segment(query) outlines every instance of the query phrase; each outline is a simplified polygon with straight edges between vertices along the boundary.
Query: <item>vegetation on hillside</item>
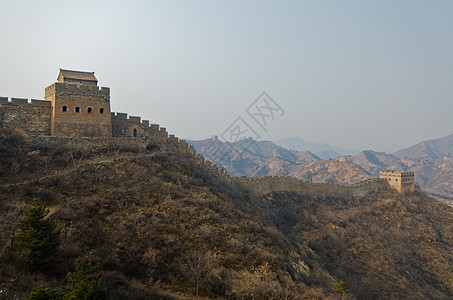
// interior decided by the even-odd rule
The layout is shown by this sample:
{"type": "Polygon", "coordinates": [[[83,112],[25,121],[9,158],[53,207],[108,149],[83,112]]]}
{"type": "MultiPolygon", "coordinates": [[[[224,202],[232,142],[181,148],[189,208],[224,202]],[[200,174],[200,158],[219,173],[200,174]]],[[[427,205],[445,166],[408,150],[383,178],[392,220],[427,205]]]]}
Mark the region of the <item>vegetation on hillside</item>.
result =
{"type": "Polygon", "coordinates": [[[378,192],[360,199],[329,193],[297,193],[289,191],[275,192],[261,195],[229,183],[202,168],[191,156],[149,144],[147,148],[134,146],[83,148],[64,140],[55,143],[43,140],[27,140],[10,131],[0,130],[0,264],[0,288],[5,299],[28,296],[37,286],[57,290],[67,283],[66,274],[73,271],[73,263],[80,257],[90,257],[104,275],[100,279],[107,288],[109,297],[116,299],[184,299],[197,297],[239,299],[318,299],[346,297],[361,299],[404,298],[408,299],[453,298],[453,282],[451,274],[453,267],[453,209],[423,195],[401,196],[391,191],[378,192]],[[15,259],[10,246],[11,236],[26,207],[36,197],[49,208],[48,218],[61,228],[59,254],[54,263],[45,268],[31,268],[15,259]]]}
{"type": "Polygon", "coordinates": [[[30,295],[25,296],[24,300],[67,300],[86,299],[101,300],[108,299],[108,290],[101,280],[102,275],[98,271],[98,266],[93,264],[89,258],[78,258],[75,263],[75,272],[69,272],[67,275],[67,282],[65,286],[61,287],[57,290],[45,287],[41,285],[33,289],[30,295]]]}

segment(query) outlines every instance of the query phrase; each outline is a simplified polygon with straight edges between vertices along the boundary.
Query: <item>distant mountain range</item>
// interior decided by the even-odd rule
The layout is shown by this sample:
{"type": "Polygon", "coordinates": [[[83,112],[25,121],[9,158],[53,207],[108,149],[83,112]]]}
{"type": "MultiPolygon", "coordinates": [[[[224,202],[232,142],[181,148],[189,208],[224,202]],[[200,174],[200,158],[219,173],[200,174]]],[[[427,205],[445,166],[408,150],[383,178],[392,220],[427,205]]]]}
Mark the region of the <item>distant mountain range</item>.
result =
{"type": "Polygon", "coordinates": [[[312,153],[322,159],[332,159],[347,155],[355,155],[361,151],[343,148],[334,146],[324,143],[317,143],[305,140],[299,137],[286,137],[272,141],[276,144],[283,147],[289,149],[297,151],[308,151],[312,153]]]}
{"type": "Polygon", "coordinates": [[[343,159],[331,158],[344,154],[354,153],[354,150],[335,147],[324,144],[311,143],[298,138],[290,138],[278,140],[281,144],[292,145],[292,149],[287,149],[269,141],[241,141],[232,144],[213,139],[209,139],[198,141],[188,141],[195,149],[199,153],[225,169],[234,176],[290,176],[312,182],[327,182],[345,184],[351,184],[367,178],[378,176],[381,170],[390,169],[414,171],[416,175],[416,183],[425,191],[448,203],[453,204],[453,157],[453,134],[439,139],[422,142],[418,144],[391,154],[367,150],[361,152],[343,159]],[[294,148],[302,149],[303,142],[307,145],[312,145],[314,150],[332,151],[329,159],[323,159],[324,155],[315,155],[311,151],[301,150],[294,150],[294,148]]]}
{"type": "Polygon", "coordinates": [[[208,139],[200,141],[187,141],[194,147],[196,151],[220,166],[224,168],[231,174],[235,176],[290,176],[312,182],[326,182],[346,184],[363,180],[371,177],[373,177],[359,166],[351,162],[345,161],[340,163],[338,159],[334,160],[321,160],[320,158],[308,151],[302,151],[288,150],[269,141],[255,141],[251,140],[248,142],[241,141],[231,144],[223,142],[219,140],[208,139]]]}
{"type": "Polygon", "coordinates": [[[394,156],[401,158],[418,158],[423,157],[438,158],[442,158],[446,157],[449,158],[453,157],[453,134],[441,138],[424,141],[412,146],[398,151],[394,153],[394,156]]]}

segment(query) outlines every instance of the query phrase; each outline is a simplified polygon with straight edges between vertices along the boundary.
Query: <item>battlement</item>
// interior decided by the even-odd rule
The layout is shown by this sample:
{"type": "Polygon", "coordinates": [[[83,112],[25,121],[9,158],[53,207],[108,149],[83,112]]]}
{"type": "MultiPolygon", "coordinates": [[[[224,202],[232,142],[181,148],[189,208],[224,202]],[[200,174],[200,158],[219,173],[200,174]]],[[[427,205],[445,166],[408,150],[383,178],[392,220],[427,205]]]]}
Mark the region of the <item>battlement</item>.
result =
{"type": "Polygon", "coordinates": [[[150,130],[150,124],[149,120],[143,120],[138,116],[130,116],[126,113],[116,112],[117,113],[111,112],[112,132],[112,137],[132,137],[143,136],[147,134],[146,132],[150,130]]]}
{"type": "Polygon", "coordinates": [[[51,102],[46,100],[27,99],[25,98],[11,98],[10,102],[8,97],[0,97],[0,105],[9,105],[18,106],[16,105],[25,106],[30,106],[37,107],[50,108],[51,106],[51,102]]]}
{"type": "Polygon", "coordinates": [[[403,194],[413,193],[415,190],[415,179],[414,181],[415,176],[414,172],[391,170],[382,170],[379,175],[380,178],[387,181],[389,185],[395,189],[399,192],[403,194]]]}
{"type": "Polygon", "coordinates": [[[127,113],[115,112],[117,113],[113,112],[111,114],[112,121],[113,119],[120,120],[127,120],[128,123],[140,125],[138,124],[148,124],[147,128],[148,126],[149,128],[149,121],[147,120],[141,120],[141,117],[137,116],[128,116],[128,114],[127,113]]]}
{"type": "Polygon", "coordinates": [[[239,185],[254,192],[256,194],[265,194],[277,191],[284,192],[295,192],[304,194],[343,197],[351,197],[353,193],[353,189],[349,186],[329,183],[313,183],[287,176],[267,176],[263,177],[233,177],[230,179],[233,184],[239,185]]]}
{"type": "Polygon", "coordinates": [[[356,198],[365,196],[371,192],[380,190],[387,189],[390,187],[388,183],[385,179],[379,178],[373,177],[375,178],[370,178],[356,183],[352,185],[353,191],[353,196],[356,198]]]}
{"type": "Polygon", "coordinates": [[[410,171],[406,171],[390,170],[382,170],[384,171],[380,171],[380,176],[414,176],[414,172],[410,171]]]}
{"type": "Polygon", "coordinates": [[[106,87],[100,87],[92,85],[87,85],[71,83],[66,82],[64,83],[56,82],[51,85],[45,88],[45,92],[46,98],[54,94],[63,95],[80,95],[93,96],[106,97],[110,100],[110,88],[106,87]]]}

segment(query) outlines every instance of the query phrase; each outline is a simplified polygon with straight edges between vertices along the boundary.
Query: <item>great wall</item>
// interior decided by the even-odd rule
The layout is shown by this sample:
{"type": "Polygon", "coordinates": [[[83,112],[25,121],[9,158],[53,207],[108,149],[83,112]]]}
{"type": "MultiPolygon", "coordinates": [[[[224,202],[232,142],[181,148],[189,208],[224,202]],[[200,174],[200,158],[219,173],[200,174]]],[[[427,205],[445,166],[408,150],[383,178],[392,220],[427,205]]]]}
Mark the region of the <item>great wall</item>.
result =
{"type": "Polygon", "coordinates": [[[332,196],[338,195],[362,197],[371,191],[382,189],[386,189],[390,187],[388,180],[379,178],[373,178],[350,185],[343,185],[328,183],[313,183],[286,176],[252,177],[231,177],[224,168],[219,167],[196,152],[193,147],[173,134],[169,134],[165,128],[136,116],[129,116],[125,113],[118,113],[110,112],[110,89],[105,87],[98,87],[94,72],[84,72],[60,70],[58,81],[45,89],[46,100],[15,98],[0,97],[0,126],[4,128],[13,128],[28,138],[52,140],[64,140],[74,146],[83,148],[98,147],[110,148],[123,145],[145,147],[150,144],[164,149],[171,149],[193,156],[196,162],[208,171],[232,184],[252,191],[256,194],[263,194],[276,191],[321,193],[332,196]]]}

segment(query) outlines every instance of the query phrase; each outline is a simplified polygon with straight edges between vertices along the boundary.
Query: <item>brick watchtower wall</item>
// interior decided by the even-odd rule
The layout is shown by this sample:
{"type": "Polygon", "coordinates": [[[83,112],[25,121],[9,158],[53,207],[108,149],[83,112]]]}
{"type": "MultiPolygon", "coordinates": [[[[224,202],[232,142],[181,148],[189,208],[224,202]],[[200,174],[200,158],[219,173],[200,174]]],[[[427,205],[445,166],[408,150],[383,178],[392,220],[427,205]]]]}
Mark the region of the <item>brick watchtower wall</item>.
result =
{"type": "Polygon", "coordinates": [[[386,171],[381,171],[379,177],[386,180],[392,188],[396,189],[399,193],[403,194],[407,194],[415,192],[415,187],[414,172],[410,172],[391,170],[384,170],[386,171]]]}
{"type": "Polygon", "coordinates": [[[60,74],[58,80],[64,82],[56,82],[45,89],[45,99],[51,101],[52,110],[51,131],[51,136],[86,137],[112,137],[112,128],[110,108],[110,89],[106,87],[99,88],[93,73],[60,70],[60,74]],[[77,81],[77,76],[83,78],[84,80],[77,81]],[[65,72],[70,73],[64,78],[65,72]],[[84,77],[81,75],[88,75],[84,77]],[[91,81],[90,76],[93,78],[91,81]]]}

